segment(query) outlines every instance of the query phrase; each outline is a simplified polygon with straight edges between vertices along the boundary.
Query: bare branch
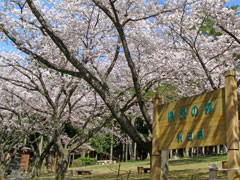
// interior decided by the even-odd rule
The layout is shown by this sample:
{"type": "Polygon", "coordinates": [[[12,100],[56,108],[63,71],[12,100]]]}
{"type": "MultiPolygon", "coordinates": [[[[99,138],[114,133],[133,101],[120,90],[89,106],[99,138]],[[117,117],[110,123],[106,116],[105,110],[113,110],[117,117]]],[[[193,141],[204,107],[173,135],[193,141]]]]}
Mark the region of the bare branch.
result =
{"type": "Polygon", "coordinates": [[[222,26],[220,25],[218,25],[222,31],[223,31],[229,35],[231,37],[239,44],[240,44],[240,39],[239,39],[231,32],[222,26]]]}

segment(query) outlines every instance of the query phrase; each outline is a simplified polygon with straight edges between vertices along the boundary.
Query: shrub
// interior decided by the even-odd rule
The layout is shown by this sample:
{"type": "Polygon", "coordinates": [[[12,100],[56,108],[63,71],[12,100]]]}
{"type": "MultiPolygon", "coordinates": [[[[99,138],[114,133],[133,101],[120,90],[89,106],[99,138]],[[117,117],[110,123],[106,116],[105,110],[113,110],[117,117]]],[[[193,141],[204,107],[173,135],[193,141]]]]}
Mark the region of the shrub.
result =
{"type": "Polygon", "coordinates": [[[81,161],[82,162],[78,164],[81,164],[83,166],[95,165],[97,163],[97,159],[93,158],[81,157],[77,159],[77,161],[81,161]]]}

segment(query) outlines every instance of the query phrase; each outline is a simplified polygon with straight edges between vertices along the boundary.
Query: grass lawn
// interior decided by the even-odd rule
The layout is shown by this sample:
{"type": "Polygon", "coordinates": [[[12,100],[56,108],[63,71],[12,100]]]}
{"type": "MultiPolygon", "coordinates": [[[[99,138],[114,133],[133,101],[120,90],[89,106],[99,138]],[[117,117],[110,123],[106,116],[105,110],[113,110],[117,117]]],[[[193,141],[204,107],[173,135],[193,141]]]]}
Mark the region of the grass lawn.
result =
{"type": "MultiPolygon", "coordinates": [[[[137,167],[150,167],[150,161],[131,161],[129,162],[125,162],[120,164],[120,176],[118,176],[118,172],[119,164],[111,165],[113,166],[107,165],[98,165],[90,166],[75,168],[69,168],[67,175],[67,180],[121,180],[126,180],[129,173],[129,180],[150,180],[150,173],[139,175],[137,173],[137,167]],[[71,176],[70,171],[75,169],[91,170],[92,174],[90,175],[83,175],[71,176]]],[[[186,158],[175,160],[169,160],[169,174],[168,179],[171,180],[200,180],[204,180],[208,179],[208,167],[207,167],[209,163],[216,163],[221,168],[221,162],[227,158],[226,155],[220,155],[216,156],[205,156],[190,158],[186,158]]],[[[55,174],[44,174],[38,179],[45,180],[52,180],[54,175],[55,174]]],[[[218,179],[225,179],[227,178],[226,174],[218,173],[218,179]]]]}

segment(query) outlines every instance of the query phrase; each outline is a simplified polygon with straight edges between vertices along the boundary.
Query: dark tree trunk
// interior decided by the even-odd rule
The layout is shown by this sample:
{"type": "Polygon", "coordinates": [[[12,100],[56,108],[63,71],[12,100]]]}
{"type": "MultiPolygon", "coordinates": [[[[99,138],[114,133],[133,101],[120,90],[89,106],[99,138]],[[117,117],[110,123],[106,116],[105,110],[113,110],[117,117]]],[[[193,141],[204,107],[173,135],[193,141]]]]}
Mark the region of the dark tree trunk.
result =
{"type": "Polygon", "coordinates": [[[32,171],[32,178],[37,177],[39,177],[41,175],[41,171],[44,158],[45,158],[45,154],[41,154],[41,156],[40,157],[36,156],[35,155],[35,159],[32,171]]]}
{"type": "Polygon", "coordinates": [[[33,178],[37,176],[38,178],[41,174],[41,170],[43,162],[45,157],[49,154],[50,150],[54,143],[53,142],[55,141],[51,140],[53,141],[50,141],[44,149],[44,150],[41,154],[39,158],[39,155],[35,154],[35,158],[34,165],[32,172],[32,176],[33,178]]]}
{"type": "Polygon", "coordinates": [[[33,163],[31,174],[32,174],[32,178],[37,177],[39,177],[41,174],[41,170],[42,164],[40,165],[39,161],[40,163],[40,158],[36,156],[34,157],[35,161],[34,159],[34,165],[33,163]]]}
{"type": "Polygon", "coordinates": [[[61,142],[61,140],[59,137],[56,143],[57,148],[58,152],[58,158],[56,170],[56,175],[55,180],[60,180],[58,179],[64,180],[66,175],[67,170],[69,162],[69,152],[67,148],[64,148],[61,142]]]}
{"type": "Polygon", "coordinates": [[[5,180],[6,176],[4,175],[6,175],[6,171],[7,169],[6,165],[5,165],[1,163],[0,166],[0,178],[1,180],[5,180]]]}
{"type": "Polygon", "coordinates": [[[57,164],[56,173],[56,178],[54,179],[59,180],[59,179],[64,180],[65,178],[65,177],[67,170],[69,162],[69,154],[67,150],[65,149],[64,148],[62,152],[59,152],[58,160],[57,164]]]}

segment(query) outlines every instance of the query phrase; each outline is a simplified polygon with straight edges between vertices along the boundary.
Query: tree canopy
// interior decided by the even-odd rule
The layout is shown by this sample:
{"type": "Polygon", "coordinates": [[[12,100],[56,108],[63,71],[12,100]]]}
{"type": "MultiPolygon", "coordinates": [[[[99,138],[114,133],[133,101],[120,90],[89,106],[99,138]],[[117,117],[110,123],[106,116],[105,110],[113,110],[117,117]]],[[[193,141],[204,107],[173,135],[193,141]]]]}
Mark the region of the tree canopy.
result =
{"type": "MultiPolygon", "coordinates": [[[[158,92],[159,87],[169,86],[175,97],[190,96],[195,94],[220,88],[224,85],[224,70],[235,69],[239,75],[239,43],[240,23],[237,9],[224,7],[226,1],[212,0],[170,0],[161,4],[156,0],[149,1],[139,0],[123,0],[119,1],[113,0],[87,0],[71,1],[67,0],[57,1],[23,0],[11,1],[5,0],[0,2],[0,19],[1,41],[9,42],[17,51],[10,49],[0,54],[1,62],[9,63],[13,59],[21,62],[22,68],[32,63],[48,69],[51,73],[62,74],[61,78],[77,79],[76,83],[81,82],[80,86],[87,87],[92,96],[87,98],[97,98],[96,106],[101,104],[108,117],[114,118],[131,138],[146,150],[151,152],[152,112],[152,102],[148,95],[152,92],[158,92]],[[147,128],[148,134],[140,133],[131,121],[132,117],[140,117],[143,121],[143,125],[147,128]]],[[[79,87],[74,92],[81,92],[83,88],[79,87]]],[[[47,81],[55,81],[53,78],[47,81]]]]}

